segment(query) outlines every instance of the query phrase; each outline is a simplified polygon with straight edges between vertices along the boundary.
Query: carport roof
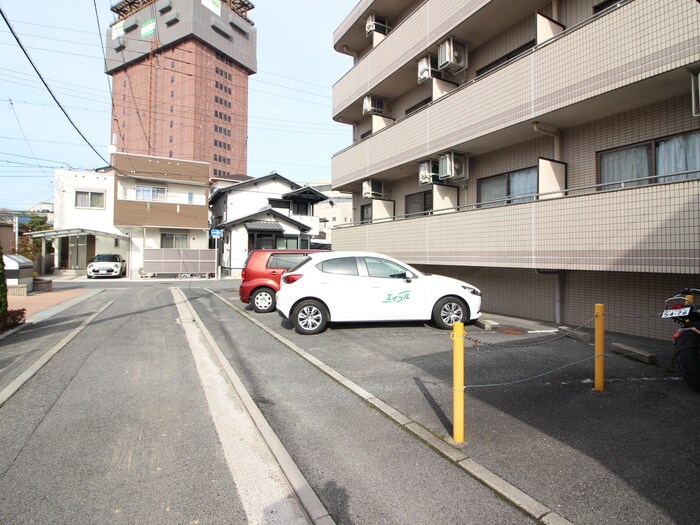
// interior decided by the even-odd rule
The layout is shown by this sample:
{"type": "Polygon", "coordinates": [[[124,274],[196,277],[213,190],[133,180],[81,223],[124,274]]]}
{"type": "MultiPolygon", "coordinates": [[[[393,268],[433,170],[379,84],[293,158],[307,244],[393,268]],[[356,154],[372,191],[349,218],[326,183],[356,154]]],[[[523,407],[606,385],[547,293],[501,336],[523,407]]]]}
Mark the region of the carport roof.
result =
{"type": "Polygon", "coordinates": [[[59,229],[47,230],[25,233],[24,235],[34,238],[38,238],[51,239],[79,235],[90,235],[120,239],[127,239],[128,236],[111,233],[88,229],[78,228],[69,228],[65,229],[59,229]]]}

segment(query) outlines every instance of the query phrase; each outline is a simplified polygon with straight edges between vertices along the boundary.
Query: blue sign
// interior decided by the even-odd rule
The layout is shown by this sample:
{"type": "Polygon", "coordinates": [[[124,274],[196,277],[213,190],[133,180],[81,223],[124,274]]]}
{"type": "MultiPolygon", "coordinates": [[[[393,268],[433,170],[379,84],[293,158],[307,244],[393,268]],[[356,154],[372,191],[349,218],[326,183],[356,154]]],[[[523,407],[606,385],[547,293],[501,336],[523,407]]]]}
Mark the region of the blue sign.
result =
{"type": "Polygon", "coordinates": [[[222,238],[223,234],[223,230],[221,229],[212,229],[211,232],[211,237],[216,239],[217,238],[222,238]]]}

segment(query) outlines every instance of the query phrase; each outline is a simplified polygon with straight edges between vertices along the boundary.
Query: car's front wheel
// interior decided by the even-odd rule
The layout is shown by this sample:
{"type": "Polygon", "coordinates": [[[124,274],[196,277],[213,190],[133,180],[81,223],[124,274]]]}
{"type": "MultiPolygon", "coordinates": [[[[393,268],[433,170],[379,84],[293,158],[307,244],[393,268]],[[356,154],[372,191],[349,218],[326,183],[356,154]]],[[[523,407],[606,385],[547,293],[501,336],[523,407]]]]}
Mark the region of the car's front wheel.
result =
{"type": "Polygon", "coordinates": [[[276,306],[275,294],[273,290],[269,288],[259,288],[252,293],[251,302],[255,311],[259,313],[268,313],[274,310],[276,306]]]}
{"type": "Polygon", "coordinates": [[[442,329],[451,330],[455,322],[466,322],[469,318],[468,313],[468,309],[464,302],[460,299],[455,297],[445,297],[438,301],[433,308],[433,320],[437,327],[442,329]]]}
{"type": "Polygon", "coordinates": [[[316,300],[304,300],[295,307],[292,312],[291,321],[297,333],[309,335],[320,333],[325,329],[328,322],[328,313],[324,305],[316,300]]]}

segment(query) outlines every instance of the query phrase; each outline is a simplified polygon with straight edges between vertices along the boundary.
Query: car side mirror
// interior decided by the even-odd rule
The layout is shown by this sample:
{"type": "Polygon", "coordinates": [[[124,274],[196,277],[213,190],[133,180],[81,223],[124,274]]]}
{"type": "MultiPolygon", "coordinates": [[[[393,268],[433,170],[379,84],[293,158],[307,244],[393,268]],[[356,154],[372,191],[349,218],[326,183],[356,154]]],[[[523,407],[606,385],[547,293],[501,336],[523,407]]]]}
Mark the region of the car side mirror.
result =
{"type": "Polygon", "coordinates": [[[406,282],[411,282],[415,277],[415,275],[411,272],[406,270],[405,277],[406,282]]]}

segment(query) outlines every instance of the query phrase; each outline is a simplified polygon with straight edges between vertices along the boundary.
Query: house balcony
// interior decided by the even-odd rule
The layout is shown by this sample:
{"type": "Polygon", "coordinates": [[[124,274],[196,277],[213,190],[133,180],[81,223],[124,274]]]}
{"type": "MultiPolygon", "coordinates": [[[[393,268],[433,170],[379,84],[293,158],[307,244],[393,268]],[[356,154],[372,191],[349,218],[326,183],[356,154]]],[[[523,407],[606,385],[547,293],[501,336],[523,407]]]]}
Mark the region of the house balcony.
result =
{"type": "Polygon", "coordinates": [[[366,250],[388,254],[413,265],[431,265],[617,272],[663,273],[700,275],[700,179],[547,199],[524,203],[481,208],[472,206],[411,218],[395,218],[333,229],[334,250],[366,250]]]}
{"type": "MultiPolygon", "coordinates": [[[[565,129],[681,94],[690,95],[690,70],[700,68],[700,13],[696,3],[674,1],[673,9],[659,9],[658,2],[635,0],[571,28],[491,71],[478,77],[338,153],[332,158],[333,188],[344,191],[359,191],[363,179],[395,180],[417,172],[416,163],[445,151],[453,150],[477,155],[541,136],[533,128],[533,122],[540,122],[550,128],[565,129]]],[[[351,105],[358,106],[369,87],[376,96],[383,94],[372,87],[380,83],[378,76],[397,69],[394,63],[405,64],[419,53],[418,48],[405,51],[411,45],[399,37],[399,29],[417,23],[411,42],[422,41],[414,35],[424,33],[429,13],[420,13],[424,5],[398,29],[378,47],[357,65],[334,88],[334,115],[339,116],[351,105]]]]}
{"type": "Polygon", "coordinates": [[[132,200],[116,200],[114,214],[114,224],[120,227],[130,226],[163,227],[193,229],[208,229],[208,207],[204,205],[197,205],[166,202],[156,202],[132,200]]]}

